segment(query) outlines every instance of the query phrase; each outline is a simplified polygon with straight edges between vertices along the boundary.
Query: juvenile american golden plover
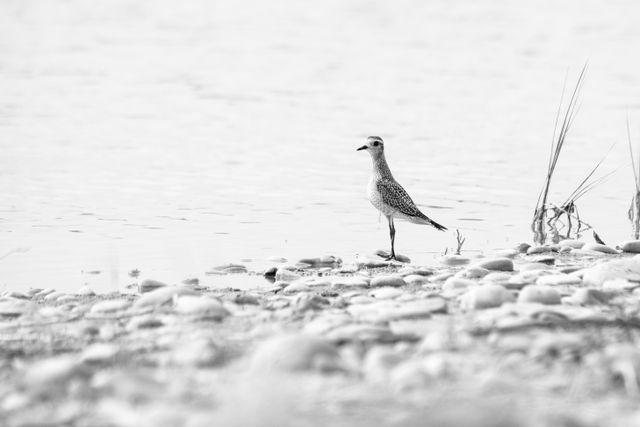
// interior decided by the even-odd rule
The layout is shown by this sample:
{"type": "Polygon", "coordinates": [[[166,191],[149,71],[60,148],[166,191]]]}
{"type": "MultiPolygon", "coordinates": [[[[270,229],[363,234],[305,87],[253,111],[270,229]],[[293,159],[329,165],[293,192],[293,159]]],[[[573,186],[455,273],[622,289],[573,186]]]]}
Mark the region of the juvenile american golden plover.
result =
{"type": "Polygon", "coordinates": [[[373,171],[368,186],[368,199],[380,212],[386,216],[389,224],[391,244],[391,252],[387,260],[396,259],[394,247],[395,235],[394,218],[403,219],[418,224],[430,225],[439,230],[447,230],[447,228],[430,219],[420,211],[406,191],[393,177],[385,158],[383,140],[377,136],[369,136],[366,144],[356,150],[367,150],[371,156],[373,163],[373,171]]]}

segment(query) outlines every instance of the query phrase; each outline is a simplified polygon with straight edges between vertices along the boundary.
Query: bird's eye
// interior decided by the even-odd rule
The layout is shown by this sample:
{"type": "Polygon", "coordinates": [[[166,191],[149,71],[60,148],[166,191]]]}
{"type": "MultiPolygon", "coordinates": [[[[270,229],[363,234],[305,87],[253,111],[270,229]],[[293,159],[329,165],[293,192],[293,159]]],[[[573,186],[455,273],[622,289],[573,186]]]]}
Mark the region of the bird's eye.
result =
{"type": "Polygon", "coordinates": [[[373,144],[373,146],[378,146],[381,144],[377,141],[376,140],[373,144]]]}

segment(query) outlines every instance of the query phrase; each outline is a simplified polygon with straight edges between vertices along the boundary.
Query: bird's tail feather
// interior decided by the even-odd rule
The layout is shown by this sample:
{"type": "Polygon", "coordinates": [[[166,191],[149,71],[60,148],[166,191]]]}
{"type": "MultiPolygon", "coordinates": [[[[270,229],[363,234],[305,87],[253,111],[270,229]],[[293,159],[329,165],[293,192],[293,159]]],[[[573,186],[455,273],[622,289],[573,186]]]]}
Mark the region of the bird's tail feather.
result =
{"type": "Polygon", "coordinates": [[[441,231],[444,231],[448,228],[430,219],[428,219],[430,225],[431,225],[435,228],[441,231]]]}

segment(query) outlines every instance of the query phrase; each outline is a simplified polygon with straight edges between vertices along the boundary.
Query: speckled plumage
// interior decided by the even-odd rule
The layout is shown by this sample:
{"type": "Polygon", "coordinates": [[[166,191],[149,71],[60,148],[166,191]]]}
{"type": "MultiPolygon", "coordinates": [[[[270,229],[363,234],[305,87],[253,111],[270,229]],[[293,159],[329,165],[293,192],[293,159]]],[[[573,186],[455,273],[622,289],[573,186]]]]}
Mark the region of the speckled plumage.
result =
{"type": "Polygon", "coordinates": [[[387,259],[396,259],[394,247],[395,235],[394,218],[402,219],[419,224],[430,225],[439,230],[446,230],[446,228],[432,220],[422,213],[405,190],[394,178],[385,159],[382,139],[376,136],[372,136],[367,139],[367,144],[357,150],[367,150],[371,155],[373,162],[373,172],[369,181],[368,190],[368,199],[381,213],[387,217],[389,224],[391,243],[391,253],[387,259]]]}

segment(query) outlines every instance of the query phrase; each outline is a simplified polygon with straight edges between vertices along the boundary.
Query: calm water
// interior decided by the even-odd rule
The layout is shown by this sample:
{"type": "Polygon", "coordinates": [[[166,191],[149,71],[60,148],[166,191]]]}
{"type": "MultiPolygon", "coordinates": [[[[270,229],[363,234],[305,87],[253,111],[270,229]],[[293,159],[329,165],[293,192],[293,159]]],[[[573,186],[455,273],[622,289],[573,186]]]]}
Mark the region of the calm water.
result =
{"type": "MultiPolygon", "coordinates": [[[[611,244],[628,237],[630,230],[625,214],[634,188],[626,145],[625,119],[628,111],[635,143],[640,145],[640,25],[640,3],[633,1],[578,0],[533,2],[449,0],[381,2],[357,1],[108,1],[104,2],[4,0],[0,5],[0,256],[15,251],[0,260],[0,288],[25,289],[31,286],[76,289],[85,281],[104,291],[128,284],[127,271],[138,267],[147,275],[168,281],[203,275],[217,264],[252,259],[257,266],[269,256],[297,257],[335,254],[347,259],[388,246],[388,227],[366,200],[365,189],[371,165],[368,155],[354,151],[370,133],[385,137],[387,157],[396,177],[430,217],[467,236],[465,249],[484,252],[530,240],[529,222],[543,177],[554,121],[565,74],[571,87],[584,61],[590,61],[579,115],[560,161],[551,199],[561,203],[614,141],[618,143],[603,166],[603,173],[618,169],[611,179],[578,202],[581,214],[611,244]]],[[[400,222],[396,242],[398,251],[426,264],[455,244],[454,234],[400,222]]]]}

